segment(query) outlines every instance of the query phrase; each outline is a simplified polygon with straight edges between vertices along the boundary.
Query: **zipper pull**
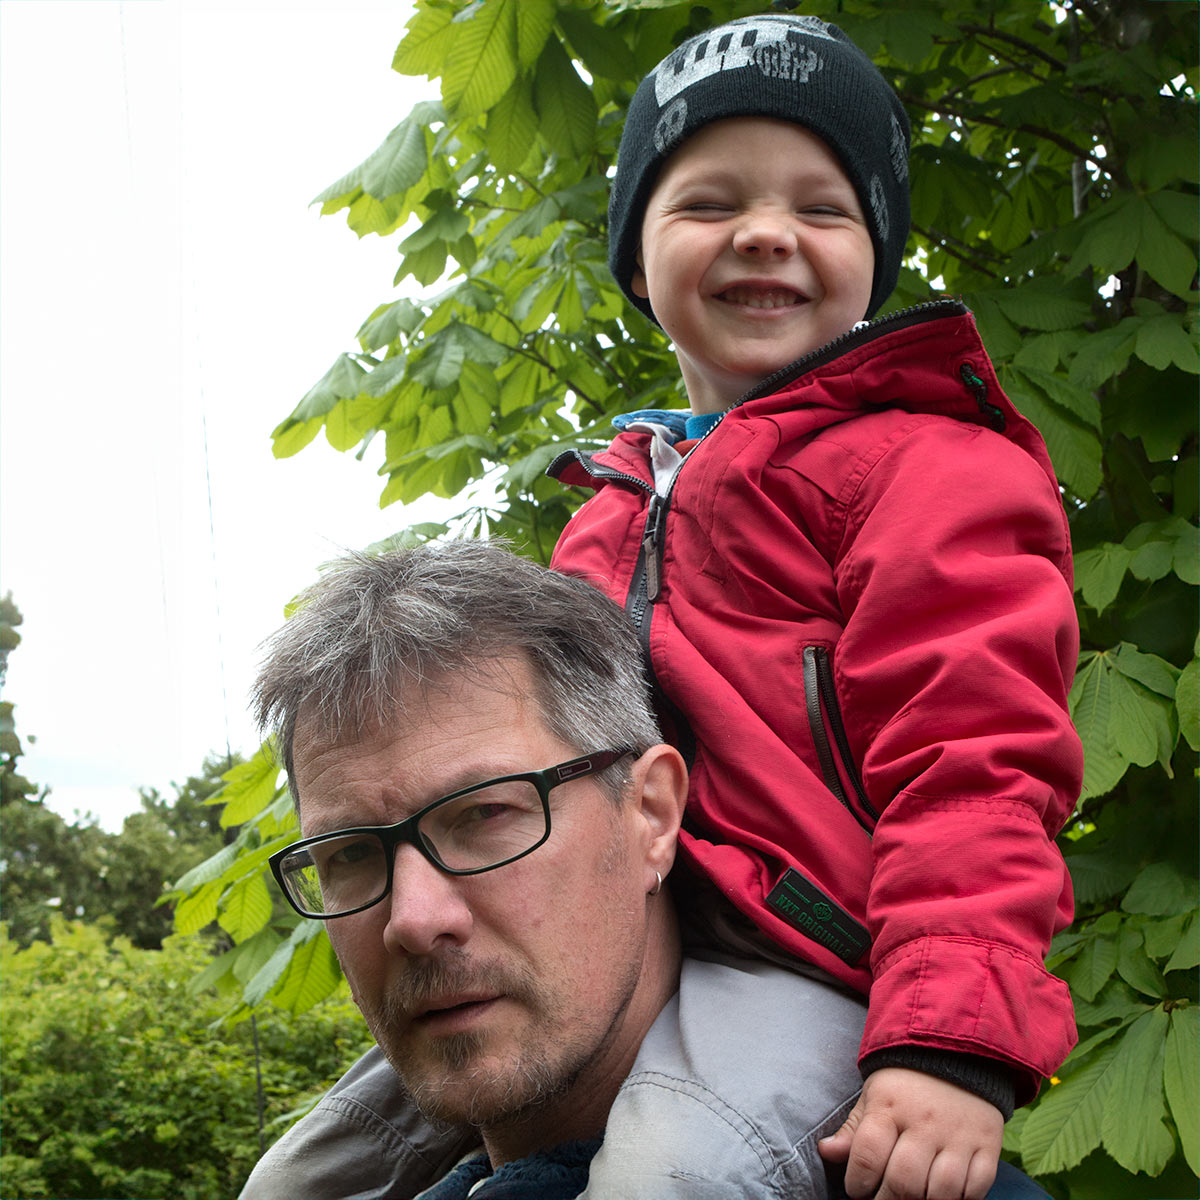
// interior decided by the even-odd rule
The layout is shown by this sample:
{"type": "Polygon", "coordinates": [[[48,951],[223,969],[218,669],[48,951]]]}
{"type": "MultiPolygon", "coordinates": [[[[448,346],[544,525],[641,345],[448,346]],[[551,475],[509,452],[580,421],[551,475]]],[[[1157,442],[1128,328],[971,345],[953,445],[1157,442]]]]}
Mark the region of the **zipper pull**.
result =
{"type": "Polygon", "coordinates": [[[651,498],[642,544],[642,553],[645,566],[646,598],[652,603],[657,602],[661,589],[661,521],[665,506],[661,497],[656,494],[651,498]]]}

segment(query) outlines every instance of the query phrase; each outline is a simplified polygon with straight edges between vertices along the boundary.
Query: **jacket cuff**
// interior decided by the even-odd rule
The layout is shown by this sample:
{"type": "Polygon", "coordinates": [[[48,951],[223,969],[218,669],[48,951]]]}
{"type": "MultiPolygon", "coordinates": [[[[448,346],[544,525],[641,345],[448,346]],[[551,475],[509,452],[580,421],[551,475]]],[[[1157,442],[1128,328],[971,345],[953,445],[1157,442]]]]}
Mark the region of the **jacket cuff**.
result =
{"type": "Polygon", "coordinates": [[[1016,1087],[1013,1071],[998,1061],[981,1056],[917,1045],[901,1045],[880,1050],[867,1055],[860,1063],[860,1071],[864,1079],[873,1072],[885,1067],[898,1067],[920,1071],[957,1085],[990,1102],[1001,1112],[1004,1121],[1008,1122],[1014,1110],[1016,1087]]]}

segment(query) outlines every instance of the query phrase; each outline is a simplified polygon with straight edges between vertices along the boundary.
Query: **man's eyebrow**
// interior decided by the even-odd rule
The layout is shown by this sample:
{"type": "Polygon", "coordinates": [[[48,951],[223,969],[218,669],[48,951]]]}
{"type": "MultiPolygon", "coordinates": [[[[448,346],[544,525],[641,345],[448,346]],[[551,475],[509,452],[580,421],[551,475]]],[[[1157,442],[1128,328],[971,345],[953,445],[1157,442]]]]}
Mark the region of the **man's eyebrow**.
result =
{"type": "MultiPolygon", "coordinates": [[[[393,813],[389,819],[381,821],[355,820],[346,811],[354,807],[356,801],[351,797],[335,797],[332,803],[323,807],[323,819],[313,821],[304,837],[318,837],[353,828],[385,828],[401,822],[436,801],[460,791],[487,783],[495,779],[542,770],[545,766],[500,766],[492,763],[485,766],[473,765],[460,767],[444,779],[440,790],[425,797],[416,805],[403,804],[405,811],[393,813]],[[338,815],[329,820],[331,810],[338,815]]],[[[387,789],[385,784],[384,805],[396,797],[394,789],[387,789]]]]}

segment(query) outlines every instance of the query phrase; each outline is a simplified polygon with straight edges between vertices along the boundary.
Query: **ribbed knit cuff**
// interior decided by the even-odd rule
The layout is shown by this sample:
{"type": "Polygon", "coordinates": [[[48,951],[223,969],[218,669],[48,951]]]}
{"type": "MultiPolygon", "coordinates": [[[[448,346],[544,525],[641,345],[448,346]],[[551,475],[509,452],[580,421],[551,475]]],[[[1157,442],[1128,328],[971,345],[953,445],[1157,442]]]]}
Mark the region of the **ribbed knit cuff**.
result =
{"type": "Polygon", "coordinates": [[[897,1067],[921,1071],[960,1086],[998,1107],[1006,1123],[1012,1115],[1015,1103],[1015,1082],[1012,1071],[999,1061],[981,1056],[916,1045],[902,1045],[879,1050],[867,1056],[859,1065],[864,1079],[876,1070],[887,1067],[897,1067]]]}

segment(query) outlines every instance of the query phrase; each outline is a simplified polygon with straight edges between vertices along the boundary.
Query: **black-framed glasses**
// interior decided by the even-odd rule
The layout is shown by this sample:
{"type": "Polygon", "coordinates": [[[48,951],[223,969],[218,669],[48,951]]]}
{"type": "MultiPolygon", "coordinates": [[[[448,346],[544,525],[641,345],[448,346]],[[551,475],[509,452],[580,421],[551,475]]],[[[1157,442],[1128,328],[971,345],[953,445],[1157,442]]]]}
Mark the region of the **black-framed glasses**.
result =
{"type": "Polygon", "coordinates": [[[396,846],[413,844],[432,865],[451,875],[472,875],[496,869],[530,854],[549,838],[551,829],[549,795],[553,788],[572,780],[600,772],[635,750],[621,749],[593,752],[540,771],[501,776],[444,796],[402,821],[392,825],[348,828],[300,840],[270,856],[271,871],[292,907],[305,918],[329,919],[359,912],[381,901],[391,890],[396,846]]]}

